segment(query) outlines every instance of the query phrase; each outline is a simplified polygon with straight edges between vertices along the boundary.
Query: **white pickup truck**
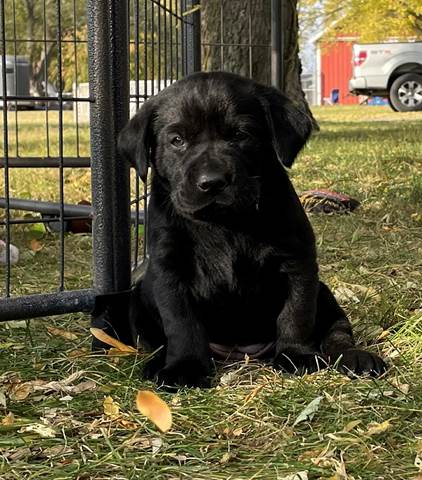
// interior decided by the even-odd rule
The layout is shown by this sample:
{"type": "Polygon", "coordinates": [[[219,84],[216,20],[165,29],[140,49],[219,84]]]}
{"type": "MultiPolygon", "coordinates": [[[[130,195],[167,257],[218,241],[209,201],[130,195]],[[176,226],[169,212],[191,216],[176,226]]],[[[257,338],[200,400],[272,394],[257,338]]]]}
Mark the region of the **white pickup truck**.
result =
{"type": "Polygon", "coordinates": [[[353,77],[349,83],[349,89],[353,94],[371,96],[386,96],[392,109],[399,112],[418,111],[422,110],[422,42],[412,42],[398,43],[358,44],[353,45],[353,77]]]}

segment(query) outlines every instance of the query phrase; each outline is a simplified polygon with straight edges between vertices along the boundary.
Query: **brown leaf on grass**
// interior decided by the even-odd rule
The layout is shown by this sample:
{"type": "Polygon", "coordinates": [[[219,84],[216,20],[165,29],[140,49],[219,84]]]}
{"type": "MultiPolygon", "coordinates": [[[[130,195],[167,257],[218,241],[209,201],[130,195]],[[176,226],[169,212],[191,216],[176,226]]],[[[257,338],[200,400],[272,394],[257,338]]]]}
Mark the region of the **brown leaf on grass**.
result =
{"type": "Polygon", "coordinates": [[[226,438],[230,438],[237,437],[241,436],[243,434],[243,430],[241,427],[233,429],[227,427],[223,430],[223,434],[224,434],[226,438]]]}
{"type": "Polygon", "coordinates": [[[102,342],[123,352],[128,352],[135,353],[138,351],[134,347],[126,345],[118,340],[112,337],[99,328],[90,328],[90,331],[93,336],[102,342]]]}
{"type": "Polygon", "coordinates": [[[42,452],[42,456],[44,456],[48,458],[52,458],[54,457],[70,455],[70,454],[74,453],[74,449],[68,446],[62,445],[55,445],[57,446],[48,447],[43,449],[42,452]]]}
{"type": "Polygon", "coordinates": [[[21,401],[26,399],[34,390],[33,385],[29,382],[25,382],[27,383],[18,384],[13,386],[9,394],[10,399],[16,401],[21,401]]]}
{"type": "Polygon", "coordinates": [[[401,383],[399,379],[397,377],[392,379],[391,384],[396,387],[399,391],[405,395],[407,395],[409,392],[409,388],[410,390],[409,384],[401,383]]]}
{"type": "Polygon", "coordinates": [[[11,384],[8,391],[10,399],[16,401],[21,401],[26,399],[31,394],[35,392],[50,393],[73,394],[78,394],[90,390],[94,390],[97,386],[95,382],[91,380],[87,380],[75,385],[71,385],[86,373],[83,371],[76,371],[63,380],[57,381],[49,381],[38,379],[21,383],[11,384]]]}
{"type": "Polygon", "coordinates": [[[152,422],[156,425],[159,430],[164,433],[171,429],[172,423],[172,416],[171,411],[167,404],[159,397],[151,391],[144,391],[146,390],[137,392],[136,401],[137,409],[152,422]]]}
{"type": "Polygon", "coordinates": [[[2,418],[1,423],[1,424],[6,426],[9,425],[13,425],[15,420],[14,414],[11,412],[9,412],[6,416],[2,418]]]}
{"type": "Polygon", "coordinates": [[[77,358],[88,356],[92,353],[91,352],[88,348],[81,347],[83,348],[72,350],[67,354],[68,358],[74,359],[77,358]]]}
{"type": "Polygon", "coordinates": [[[126,448],[146,449],[151,447],[152,443],[150,438],[144,436],[140,437],[136,436],[136,433],[134,436],[124,441],[123,444],[126,448]]]}
{"type": "Polygon", "coordinates": [[[30,242],[30,249],[34,252],[38,252],[43,249],[44,245],[38,240],[36,239],[32,239],[30,242]]]}
{"type": "Polygon", "coordinates": [[[26,447],[18,447],[18,448],[10,450],[3,451],[1,454],[11,462],[15,462],[24,458],[26,458],[30,457],[32,453],[30,448],[26,447]]]}
{"type": "Polygon", "coordinates": [[[47,331],[52,335],[61,337],[67,340],[76,340],[79,338],[78,337],[75,333],[62,329],[51,326],[47,326],[47,331]]]}
{"type": "Polygon", "coordinates": [[[96,388],[95,382],[91,380],[84,381],[75,385],[71,385],[86,373],[83,371],[76,371],[64,379],[59,381],[51,381],[49,382],[37,380],[30,382],[33,386],[35,391],[49,392],[48,391],[63,393],[66,394],[77,394],[83,392],[87,390],[92,390],[96,388]]]}

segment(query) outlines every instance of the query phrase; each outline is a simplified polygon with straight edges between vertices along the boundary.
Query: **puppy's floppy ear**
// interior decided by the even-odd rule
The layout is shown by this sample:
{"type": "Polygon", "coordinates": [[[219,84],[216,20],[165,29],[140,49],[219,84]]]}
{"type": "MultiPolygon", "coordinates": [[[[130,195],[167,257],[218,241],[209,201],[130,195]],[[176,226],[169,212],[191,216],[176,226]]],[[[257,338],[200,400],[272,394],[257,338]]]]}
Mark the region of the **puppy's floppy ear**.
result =
{"type": "Polygon", "coordinates": [[[147,179],[148,168],[151,155],[151,150],[153,147],[153,139],[152,124],[156,110],[157,104],[155,97],[148,100],[122,130],[119,135],[118,142],[118,148],[120,152],[131,164],[136,170],[143,182],[147,179]]]}
{"type": "Polygon", "coordinates": [[[297,155],[305,144],[311,134],[313,125],[312,119],[308,113],[301,107],[295,104],[275,88],[271,87],[263,87],[258,94],[262,105],[264,109],[268,125],[271,132],[273,146],[279,160],[285,167],[291,167],[297,155]]]}

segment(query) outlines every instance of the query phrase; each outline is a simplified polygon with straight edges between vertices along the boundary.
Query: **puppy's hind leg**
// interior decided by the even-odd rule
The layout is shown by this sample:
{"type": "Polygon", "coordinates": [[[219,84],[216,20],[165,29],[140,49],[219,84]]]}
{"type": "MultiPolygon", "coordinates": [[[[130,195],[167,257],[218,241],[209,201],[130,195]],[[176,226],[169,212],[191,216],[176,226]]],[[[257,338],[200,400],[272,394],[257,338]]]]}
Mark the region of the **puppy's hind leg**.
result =
{"type": "Polygon", "coordinates": [[[338,304],[333,294],[325,284],[320,281],[320,285],[317,304],[316,327],[316,331],[320,338],[321,351],[328,360],[330,364],[336,365],[339,370],[347,374],[379,376],[386,371],[386,365],[382,359],[377,355],[356,347],[350,322],[345,313],[338,304]]]}

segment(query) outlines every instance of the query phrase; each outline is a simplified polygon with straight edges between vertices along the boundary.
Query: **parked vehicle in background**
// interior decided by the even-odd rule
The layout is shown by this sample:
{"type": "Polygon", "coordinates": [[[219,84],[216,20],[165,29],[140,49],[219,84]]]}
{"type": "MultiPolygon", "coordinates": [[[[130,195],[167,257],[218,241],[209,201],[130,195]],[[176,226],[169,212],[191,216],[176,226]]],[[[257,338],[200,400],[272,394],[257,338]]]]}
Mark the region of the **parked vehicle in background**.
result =
{"type": "Polygon", "coordinates": [[[371,96],[386,96],[392,109],[399,112],[418,111],[422,110],[422,42],[399,42],[395,43],[363,44],[353,44],[353,76],[349,83],[349,89],[353,94],[371,96]]]}
{"type": "MultiPolygon", "coordinates": [[[[30,85],[31,65],[28,57],[10,55],[6,55],[5,58],[6,69],[5,73],[6,87],[6,92],[4,92],[3,79],[3,57],[0,57],[0,108],[3,108],[4,99],[3,101],[4,93],[9,97],[30,97],[30,85]]],[[[33,101],[29,99],[17,98],[17,99],[8,101],[8,108],[11,109],[24,108],[33,109],[35,105],[33,101]]]]}

